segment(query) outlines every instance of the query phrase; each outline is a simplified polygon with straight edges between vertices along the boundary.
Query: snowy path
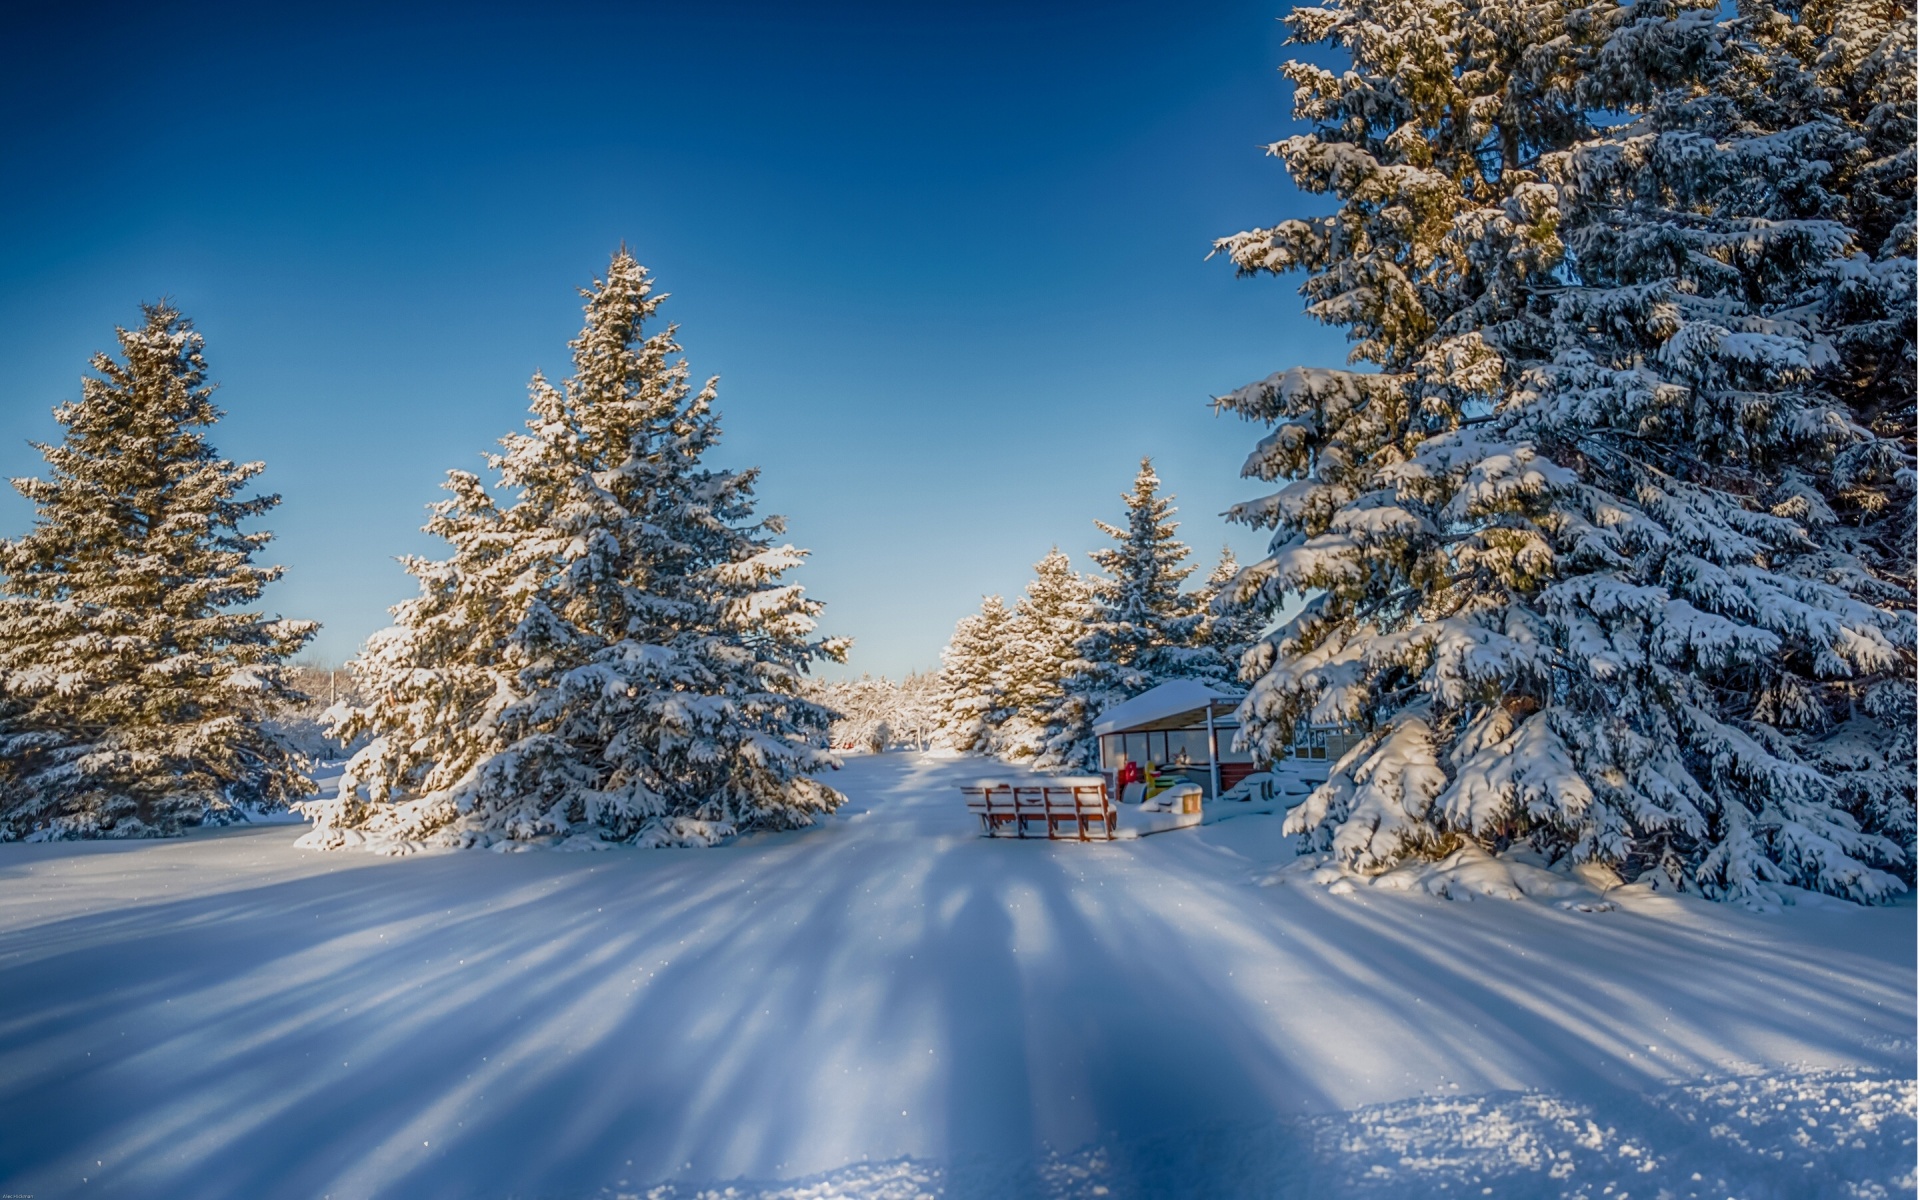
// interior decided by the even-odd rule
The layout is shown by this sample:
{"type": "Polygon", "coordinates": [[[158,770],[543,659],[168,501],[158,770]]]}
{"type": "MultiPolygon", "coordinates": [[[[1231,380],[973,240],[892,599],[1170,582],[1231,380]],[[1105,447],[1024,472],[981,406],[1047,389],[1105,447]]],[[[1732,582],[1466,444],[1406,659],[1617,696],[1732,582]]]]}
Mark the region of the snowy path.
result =
{"type": "MultiPolygon", "coordinates": [[[[825,827],[704,852],[456,854],[396,859],[295,851],[291,826],[219,831],[162,843],[0,847],[0,1191],[47,1197],[614,1197],[666,1181],[814,1178],[811,1187],[737,1193],[801,1196],[1195,1195],[1563,1195],[1628,1180],[1638,1195],[1822,1194],[1840,1178],[1912,1191],[1915,909],[1819,905],[1766,917],[1690,901],[1644,897],[1611,914],[1248,883],[1285,854],[1278,819],[1261,816],[1110,846],[986,841],[971,835],[954,786],[981,765],[893,754],[851,761],[837,779],[853,802],[825,827]]],[[[656,1193],[682,1200],[699,1190],[681,1182],[656,1193]]]]}

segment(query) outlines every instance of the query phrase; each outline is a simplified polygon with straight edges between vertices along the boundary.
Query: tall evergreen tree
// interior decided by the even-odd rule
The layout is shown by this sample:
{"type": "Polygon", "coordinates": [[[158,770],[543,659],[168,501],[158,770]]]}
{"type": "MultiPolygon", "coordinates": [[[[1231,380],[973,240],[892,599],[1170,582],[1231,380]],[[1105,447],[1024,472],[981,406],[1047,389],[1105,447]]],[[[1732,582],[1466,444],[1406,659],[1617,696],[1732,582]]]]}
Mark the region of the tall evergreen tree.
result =
{"type": "Polygon", "coordinates": [[[1077,658],[1077,647],[1093,615],[1091,581],[1073,570],[1070,558],[1056,548],[1034,565],[1034,576],[1014,608],[1007,632],[1003,704],[1008,712],[998,731],[997,748],[1001,756],[1015,760],[1032,759],[1044,750],[1046,719],[1064,697],[1064,682],[1077,658]]]}
{"type": "Polygon", "coordinates": [[[1373,733],[1289,821],[1353,869],[1368,873],[1472,839],[1492,849],[1515,842],[1723,897],[1766,903],[1789,883],[1869,901],[1899,890],[1900,831],[1911,826],[1912,731],[1881,727],[1907,780],[1905,801],[1886,803],[1821,769],[1833,719],[1881,721],[1864,697],[1913,686],[1912,586],[1846,548],[1819,480],[1875,441],[1822,382],[1839,336],[1821,302],[1848,273],[1856,239],[1830,206],[1831,100],[1764,39],[1773,18],[1755,7],[1723,21],[1709,4],[1472,7],[1351,0],[1289,17],[1296,39],[1345,48],[1355,67],[1342,75],[1295,63],[1296,111],[1316,128],[1276,146],[1301,186],[1341,197],[1340,213],[1222,240],[1242,272],[1306,269],[1313,313],[1347,329],[1376,372],[1289,371],[1223,399],[1224,406],[1273,425],[1247,472],[1289,485],[1234,515],[1277,530],[1270,557],[1237,580],[1230,600],[1270,613],[1288,592],[1310,596],[1306,609],[1248,657],[1258,681],[1241,714],[1256,748],[1270,753],[1302,716],[1356,722],[1373,733]]]}
{"type": "Polygon", "coordinates": [[[1105,709],[1172,679],[1201,679],[1220,683],[1231,677],[1231,665],[1198,637],[1206,617],[1197,598],[1180,589],[1195,567],[1187,562],[1188,548],[1177,539],[1171,498],[1159,495],[1159,481],[1149,459],[1143,459],[1132,491],[1123,496],[1129,517],[1125,528],[1095,521],[1117,544],[1091,553],[1106,575],[1094,579],[1091,614],[1062,680],[1061,695],[1045,714],[1045,737],[1038,761],[1045,768],[1082,769],[1093,766],[1096,752],[1090,726],[1105,709]]]}
{"type": "Polygon", "coordinates": [[[497,506],[476,477],[455,471],[428,527],[454,548],[446,561],[408,560],[422,594],[395,609],[396,626],[372,639],[353,667],[371,703],[346,715],[340,733],[373,739],[348,765],[338,796],[304,806],[317,822],[306,844],[401,849],[420,843],[460,846],[536,840],[703,846],[747,830],[803,827],[844,799],[811,775],[834,761],[820,746],[832,714],[800,694],[803,677],[814,661],[843,658],[846,642],[811,637],[820,606],[782,578],[805,554],[773,540],[785,529],[779,517],[753,518],[754,471],[721,471],[703,464],[719,437],[714,380],[695,392],[672,328],[645,333],[662,300],[644,269],[623,249],[586,298],[586,324],[572,346],[574,375],[558,388],[535,376],[527,432],[508,437],[487,462],[512,502],[497,506]]]}
{"type": "Polygon", "coordinates": [[[32,532],[0,547],[0,839],[158,835],[280,806],[312,789],[300,759],[264,728],[272,709],[301,699],[288,685],[283,664],[311,638],[317,625],[246,612],[282,570],[253,561],[272,535],[240,528],[279,504],[277,495],[242,496],[263,465],[222,459],[204,434],[221,416],[206,377],[202,338],[174,308],[148,305],[140,329],[116,331],[124,362],[96,354],[79,399],[54,410],[66,433],[60,445],[37,445],[51,468],[50,477],[13,480],[37,513],[32,532]]]}
{"type": "Polygon", "coordinates": [[[1006,665],[1005,656],[1012,614],[998,595],[984,597],[980,612],[957,621],[952,640],[943,651],[937,707],[940,714],[938,740],[947,748],[965,753],[989,753],[996,749],[998,729],[1005,716],[1006,665]]]}

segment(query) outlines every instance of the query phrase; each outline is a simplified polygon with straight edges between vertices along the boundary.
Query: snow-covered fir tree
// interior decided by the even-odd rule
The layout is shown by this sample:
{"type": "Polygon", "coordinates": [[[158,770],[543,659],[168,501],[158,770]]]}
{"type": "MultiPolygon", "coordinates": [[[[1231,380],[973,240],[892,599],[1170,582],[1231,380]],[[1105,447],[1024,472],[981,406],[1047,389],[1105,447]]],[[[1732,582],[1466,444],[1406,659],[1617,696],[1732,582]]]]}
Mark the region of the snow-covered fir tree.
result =
{"type": "Polygon", "coordinates": [[[1230,588],[1240,575],[1241,567],[1230,547],[1223,547],[1221,557],[1196,594],[1195,601],[1204,618],[1194,634],[1197,644],[1210,648],[1226,666],[1230,673],[1237,674],[1241,661],[1259,640],[1268,622],[1264,614],[1233,601],[1230,588]]]}
{"type": "Polygon", "coordinates": [[[965,753],[991,753],[996,747],[997,729],[1005,717],[1005,657],[1012,614],[998,594],[985,597],[979,612],[960,619],[941,658],[938,741],[946,748],[965,753]]]}
{"type": "Polygon", "coordinates": [[[1000,756],[1017,761],[1035,758],[1044,749],[1047,719],[1064,697],[1064,683],[1078,658],[1077,646],[1094,614],[1091,581],[1074,570],[1067,555],[1055,548],[1034,565],[1034,576],[1013,608],[1005,645],[1002,704],[1007,712],[996,733],[996,749],[1000,756]]]}
{"type": "MultiPolygon", "coordinates": [[[[1233,515],[1276,531],[1270,556],[1233,582],[1225,602],[1272,614],[1289,593],[1308,596],[1305,609],[1252,652],[1242,722],[1256,749],[1270,754],[1301,719],[1352,722],[1372,733],[1289,821],[1354,871],[1374,872],[1472,840],[1496,851],[1514,843],[1711,895],[1764,904],[1792,884],[1868,901],[1895,893],[1912,860],[1913,585],[1910,544],[1896,551],[1881,529],[1912,526],[1912,436],[1861,419],[1881,406],[1911,405],[1911,370],[1881,385],[1861,370],[1912,357],[1912,235],[1889,231],[1875,246],[1834,190],[1863,152],[1842,86],[1819,81],[1839,28],[1802,28],[1790,11],[1752,4],[1725,18],[1711,4],[1470,6],[1400,0],[1347,0],[1291,15],[1293,37],[1349,52],[1351,72],[1290,63],[1298,113],[1314,130],[1275,145],[1300,187],[1339,198],[1338,213],[1221,240],[1242,273],[1306,271],[1310,313],[1346,328],[1367,371],[1289,370],[1224,398],[1222,405],[1271,426],[1245,472],[1287,486],[1233,515]]],[[[1912,171],[1911,80],[1898,142],[1912,171]]],[[[1900,43],[1911,74],[1911,11],[1900,43]]]]}
{"type": "Polygon", "coordinates": [[[282,570],[253,561],[272,534],[241,527],[279,504],[277,495],[243,495],[263,464],[228,462],[209,443],[206,432],[223,415],[213,402],[199,333],[165,303],[147,306],[142,327],[117,331],[122,361],[99,353],[78,399],[54,410],[65,436],[59,445],[40,445],[50,476],[12,481],[37,510],[32,532],[0,548],[0,839],[155,836],[279,807],[312,789],[301,760],[267,728],[272,713],[301,699],[288,685],[284,664],[312,637],[317,625],[247,611],[282,570]]]}
{"type": "Polygon", "coordinates": [[[419,844],[466,846],[542,840],[570,844],[707,845],[746,830],[803,827],[844,799],[812,774],[835,761],[822,746],[831,714],[801,694],[810,664],[844,656],[845,642],[813,637],[819,605],[783,577],[805,554],[777,541],[781,519],[753,517],[754,471],[724,471],[704,464],[719,436],[714,381],[693,390],[672,328],[646,333],[662,300],[645,270],[623,249],[585,297],[586,323],[572,347],[574,374],[558,388],[536,375],[526,432],[508,437],[487,461],[507,502],[497,504],[477,476],[454,471],[426,529],[450,543],[448,559],[405,561],[422,592],[394,609],[395,626],[374,637],[352,665],[369,703],[345,714],[338,735],[372,739],[348,764],[338,795],[303,806],[317,824],[304,844],[404,849],[419,844]]]}
{"type": "Polygon", "coordinates": [[[1162,496],[1150,459],[1143,459],[1132,491],[1124,495],[1128,518],[1125,528],[1095,522],[1117,544],[1091,552],[1104,575],[1093,578],[1091,612],[1066,667],[1058,699],[1047,708],[1038,764],[1053,769],[1085,769],[1096,761],[1091,725],[1105,709],[1173,679],[1231,680],[1234,667],[1200,637],[1206,616],[1199,598],[1181,589],[1196,567],[1187,562],[1188,548],[1177,538],[1171,498],[1162,496]]]}

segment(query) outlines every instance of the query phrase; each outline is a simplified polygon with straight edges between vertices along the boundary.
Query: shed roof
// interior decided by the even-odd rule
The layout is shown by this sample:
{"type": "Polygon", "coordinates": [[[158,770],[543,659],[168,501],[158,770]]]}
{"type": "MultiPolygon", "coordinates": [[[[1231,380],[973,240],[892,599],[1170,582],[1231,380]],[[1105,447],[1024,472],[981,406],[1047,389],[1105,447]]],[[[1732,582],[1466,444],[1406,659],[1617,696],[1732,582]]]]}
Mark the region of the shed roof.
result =
{"type": "Polygon", "coordinates": [[[1196,724],[1203,721],[1205,712],[1210,706],[1217,713],[1237,706],[1240,698],[1237,694],[1220,690],[1196,680],[1175,680],[1155,687],[1106,711],[1093,725],[1093,733],[1102,735],[1162,724],[1174,718],[1191,714],[1196,724]]]}

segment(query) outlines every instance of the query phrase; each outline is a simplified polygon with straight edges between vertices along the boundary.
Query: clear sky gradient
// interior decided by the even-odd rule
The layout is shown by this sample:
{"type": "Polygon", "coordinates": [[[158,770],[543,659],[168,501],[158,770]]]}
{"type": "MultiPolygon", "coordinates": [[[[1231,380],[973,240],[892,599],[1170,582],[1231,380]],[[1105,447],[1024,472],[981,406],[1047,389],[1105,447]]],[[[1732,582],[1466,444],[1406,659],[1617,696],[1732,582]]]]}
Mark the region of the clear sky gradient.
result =
{"type": "MultiPolygon", "coordinates": [[[[148,300],[169,296],[200,326],[228,416],[214,440],[230,457],[265,460],[264,486],[286,499],[267,524],[288,577],[271,594],[276,611],[324,621],[318,653],[343,660],[413,587],[393,557],[438,550],[418,529],[442,479],[522,422],[530,373],[564,374],[584,286],[623,240],[661,281],[695,376],[720,375],[721,465],[761,465],[763,509],[788,515],[791,540],[815,553],[799,580],[828,605],[824,628],[858,639],[849,670],[894,673],[933,666],[953,623],[987,592],[1015,593],[1053,543],[1086,561],[1143,454],[1153,454],[1204,569],[1228,541],[1246,558],[1263,540],[1217,515],[1260,489],[1237,474],[1259,431],[1209,410],[1208,398],[1287,365],[1343,360],[1340,336],[1306,319],[1290,282],[1236,279],[1223,260],[1204,261],[1212,238],[1325,206],[1294,191],[1262,146],[1290,131],[1278,0],[1208,4],[794,5],[288,6],[15,9],[0,92],[0,473],[39,474],[44,464],[26,441],[57,436],[49,409],[76,394],[87,359],[148,300]]],[[[24,532],[31,508],[10,490],[0,504],[0,533],[24,532]]]]}

